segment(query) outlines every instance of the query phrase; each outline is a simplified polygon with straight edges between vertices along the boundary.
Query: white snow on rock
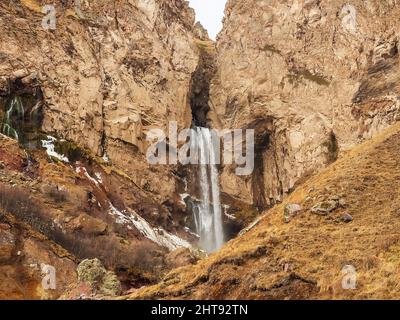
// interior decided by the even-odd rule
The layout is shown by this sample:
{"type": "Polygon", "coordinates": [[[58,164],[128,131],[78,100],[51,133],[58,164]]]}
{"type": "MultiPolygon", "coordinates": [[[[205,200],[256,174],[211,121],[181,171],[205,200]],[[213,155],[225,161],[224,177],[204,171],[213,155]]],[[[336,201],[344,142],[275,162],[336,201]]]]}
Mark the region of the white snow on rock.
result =
{"type": "Polygon", "coordinates": [[[110,207],[109,214],[115,217],[117,223],[121,224],[126,225],[128,229],[132,230],[134,227],[140,231],[143,236],[154,242],[160,246],[165,247],[171,251],[175,250],[179,248],[192,248],[191,244],[175,235],[171,234],[167,232],[161,228],[154,228],[149,225],[149,223],[137,214],[135,213],[122,212],[117,209],[109,202],[110,207]]]}
{"type": "Polygon", "coordinates": [[[185,200],[189,197],[191,196],[187,193],[182,193],[184,194],[180,194],[181,202],[180,200],[181,204],[182,204],[186,206],[186,204],[185,200]]]}
{"type": "Polygon", "coordinates": [[[101,185],[103,183],[101,173],[97,172],[95,174],[97,180],[101,185]]]}
{"type": "MultiPolygon", "coordinates": [[[[85,167],[78,166],[76,169],[76,171],[78,174],[82,174],[83,173],[87,179],[93,183],[98,187],[99,186],[99,182],[101,183],[101,181],[96,180],[96,179],[90,176],[85,167]]],[[[96,175],[97,177],[97,174],[96,175]]]]}
{"type": "Polygon", "coordinates": [[[186,227],[185,226],[184,230],[191,235],[199,239],[200,237],[198,234],[190,230],[190,228],[186,227]]]}
{"type": "Polygon", "coordinates": [[[57,139],[51,136],[47,136],[47,140],[41,140],[42,146],[44,148],[45,148],[48,155],[57,159],[64,162],[69,163],[69,159],[64,155],[61,155],[55,151],[55,148],[54,143],[57,139]]]}
{"type": "Polygon", "coordinates": [[[238,219],[233,215],[229,214],[225,212],[225,216],[229,219],[234,221],[238,219]]]}

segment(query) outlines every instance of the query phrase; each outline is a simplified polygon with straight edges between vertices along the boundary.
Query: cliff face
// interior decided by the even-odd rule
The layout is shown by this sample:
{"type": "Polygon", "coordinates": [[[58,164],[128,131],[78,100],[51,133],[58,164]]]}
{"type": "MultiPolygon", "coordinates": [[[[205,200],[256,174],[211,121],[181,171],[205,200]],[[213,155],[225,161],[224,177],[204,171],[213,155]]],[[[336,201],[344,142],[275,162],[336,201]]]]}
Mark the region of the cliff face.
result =
{"type": "MultiPolygon", "coordinates": [[[[81,1],[77,8],[74,1],[55,1],[56,19],[55,30],[45,30],[42,25],[45,16],[42,12],[45,0],[2,1],[0,5],[0,120],[1,132],[19,140],[20,144],[0,133],[0,267],[4,272],[0,297],[21,298],[46,298],[48,291],[42,289],[41,262],[59,268],[65,263],[65,272],[60,271],[57,290],[52,292],[51,298],[55,298],[78,283],[74,269],[85,258],[99,258],[107,269],[115,270],[124,290],[153,282],[169,268],[192,262],[197,259],[186,249],[194,239],[184,229],[185,210],[175,197],[178,178],[172,166],[150,166],[145,159],[146,132],[152,128],[167,130],[169,121],[177,121],[180,128],[189,127],[192,121],[190,102],[192,75],[198,66],[199,52],[192,35],[194,13],[183,0],[111,0],[81,1]],[[168,252],[182,248],[170,258],[168,252]]],[[[70,296],[79,296],[81,289],[88,298],[93,292],[79,286],[70,296]]]]}
{"type": "Polygon", "coordinates": [[[332,162],[342,153],[361,141],[370,138],[399,118],[399,46],[398,39],[400,30],[397,21],[400,11],[399,5],[394,1],[264,1],[254,0],[244,1],[230,0],[227,5],[223,31],[219,35],[217,41],[217,74],[211,87],[210,118],[218,116],[220,123],[214,120],[214,125],[226,128],[255,128],[257,137],[256,156],[256,167],[253,176],[243,179],[232,174],[231,168],[226,167],[222,176],[222,186],[224,191],[256,206],[261,209],[282,200],[282,196],[291,191],[298,181],[332,162]]]}
{"type": "Polygon", "coordinates": [[[44,119],[41,125],[42,130],[73,142],[101,157],[105,155],[116,165],[133,177],[139,186],[148,188],[161,202],[174,192],[175,185],[168,170],[155,169],[155,173],[150,171],[143,156],[145,148],[145,133],[151,127],[166,129],[169,121],[177,121],[180,127],[188,127],[191,122],[191,112],[188,95],[191,77],[197,66],[198,55],[191,33],[194,23],[194,13],[185,1],[179,0],[129,0],[116,2],[111,0],[83,1],[77,10],[73,1],[55,1],[56,15],[56,30],[46,30],[42,29],[42,20],[45,16],[41,11],[45,1],[23,0],[11,3],[0,4],[1,16],[0,22],[2,30],[0,49],[0,88],[4,94],[10,87],[39,88],[42,93],[44,119]],[[165,181],[155,188],[154,184],[161,180],[165,181]]]}

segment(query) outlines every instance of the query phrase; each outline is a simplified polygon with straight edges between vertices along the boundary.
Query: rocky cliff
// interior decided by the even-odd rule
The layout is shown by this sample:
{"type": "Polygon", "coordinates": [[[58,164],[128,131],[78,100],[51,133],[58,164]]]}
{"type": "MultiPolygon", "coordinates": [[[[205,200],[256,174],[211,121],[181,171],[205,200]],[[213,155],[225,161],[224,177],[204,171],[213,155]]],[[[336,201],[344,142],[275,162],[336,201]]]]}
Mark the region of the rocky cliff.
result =
{"type": "Polygon", "coordinates": [[[42,12],[45,1],[24,0],[11,3],[1,3],[1,26],[2,30],[0,75],[1,79],[0,88],[3,93],[10,91],[40,91],[43,104],[43,120],[41,124],[43,131],[74,142],[97,156],[104,156],[131,176],[140,187],[147,188],[161,203],[174,192],[175,181],[168,170],[156,168],[154,173],[147,167],[143,154],[145,150],[145,133],[151,128],[167,129],[169,121],[177,121],[180,127],[188,127],[191,123],[191,111],[189,101],[189,90],[192,74],[197,67],[198,55],[191,33],[194,23],[194,12],[185,1],[128,0],[124,1],[82,1],[77,9],[74,1],[55,1],[56,22],[55,30],[44,30],[41,22],[47,18],[42,12]],[[164,182],[154,186],[160,179],[164,182]]]}
{"type": "Polygon", "coordinates": [[[150,166],[145,159],[146,132],[152,128],[167,129],[169,121],[177,121],[179,128],[190,127],[192,120],[190,101],[192,75],[198,67],[199,52],[193,38],[194,12],[184,0],[55,1],[53,7],[44,7],[46,1],[22,0],[0,3],[0,107],[1,131],[15,140],[0,135],[0,266],[6,276],[2,278],[1,297],[18,298],[55,298],[69,290],[71,298],[90,297],[99,292],[79,283],[74,270],[82,259],[99,258],[106,268],[116,272],[123,290],[153,282],[170,267],[194,262],[197,258],[187,250],[194,237],[184,230],[185,211],[176,194],[179,179],[173,166],[150,166]],[[42,263],[60,269],[64,263],[66,271],[60,272],[57,291],[42,291],[42,263]]]}
{"type": "Polygon", "coordinates": [[[279,201],[294,189],[296,183],[327,165],[358,143],[370,138],[399,118],[399,53],[399,27],[397,22],[400,8],[396,1],[333,1],[315,0],[267,1],[251,0],[245,1],[229,0],[226,8],[224,27],[217,40],[217,75],[211,84],[210,119],[219,119],[213,125],[228,128],[252,128],[256,130],[256,166],[253,176],[242,178],[235,176],[230,167],[226,167],[222,175],[222,186],[225,192],[256,206],[261,210],[279,201]]]}
{"type": "Polygon", "coordinates": [[[395,1],[255,0],[228,0],[223,27],[216,44],[209,40],[207,32],[194,18],[194,12],[184,0],[138,0],[56,1],[44,10],[45,0],[19,0],[0,3],[0,285],[0,298],[49,298],[88,299],[132,293],[129,298],[349,298],[392,297],[397,294],[398,207],[396,192],[398,188],[397,163],[400,103],[399,96],[399,26],[400,7],[395,1]],[[189,227],[195,223],[190,210],[198,205],[198,173],[195,167],[149,165],[145,158],[147,146],[146,133],[153,128],[167,130],[170,121],[177,121],[179,130],[193,125],[229,129],[255,129],[255,171],[249,176],[236,176],[233,165],[221,165],[220,175],[226,239],[234,238],[245,224],[257,219],[220,251],[208,257],[192,247],[199,240],[189,227]],[[353,266],[360,276],[361,290],[342,292],[340,275],[344,266],[353,266]],[[43,264],[59,270],[56,290],[43,289],[43,264]],[[168,273],[172,268],[185,267],[168,273]]]}

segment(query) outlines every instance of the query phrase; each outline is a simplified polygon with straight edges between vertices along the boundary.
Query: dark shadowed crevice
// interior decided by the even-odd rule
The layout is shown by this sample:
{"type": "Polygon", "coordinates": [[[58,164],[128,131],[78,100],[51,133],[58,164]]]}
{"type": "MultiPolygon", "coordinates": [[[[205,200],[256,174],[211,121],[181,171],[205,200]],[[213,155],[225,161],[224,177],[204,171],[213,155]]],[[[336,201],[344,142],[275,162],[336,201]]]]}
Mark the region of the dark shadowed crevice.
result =
{"type": "Polygon", "coordinates": [[[254,162],[254,170],[251,179],[251,183],[253,199],[253,204],[257,210],[261,212],[266,209],[270,205],[266,198],[265,181],[264,182],[265,172],[265,153],[273,147],[271,139],[274,132],[273,119],[269,118],[264,119],[257,119],[248,127],[255,130],[254,162]]]}
{"type": "Polygon", "coordinates": [[[263,211],[267,206],[267,202],[265,198],[264,169],[265,171],[264,164],[264,152],[269,148],[270,140],[269,133],[265,133],[264,135],[260,137],[259,141],[256,141],[255,150],[255,162],[254,171],[252,177],[253,204],[259,211],[263,211]]]}
{"type": "Polygon", "coordinates": [[[210,88],[210,83],[216,72],[215,61],[215,54],[214,43],[210,41],[195,40],[200,53],[198,66],[192,76],[190,92],[190,102],[192,113],[193,125],[200,127],[208,127],[208,118],[207,116],[210,110],[209,104],[210,88]]]}

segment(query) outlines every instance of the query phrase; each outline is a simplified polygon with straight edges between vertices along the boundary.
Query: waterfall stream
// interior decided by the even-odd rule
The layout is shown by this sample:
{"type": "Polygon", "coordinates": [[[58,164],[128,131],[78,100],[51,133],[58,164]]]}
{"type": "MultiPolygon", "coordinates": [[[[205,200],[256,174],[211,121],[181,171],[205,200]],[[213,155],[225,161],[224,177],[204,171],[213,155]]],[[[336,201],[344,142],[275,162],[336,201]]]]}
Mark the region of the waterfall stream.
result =
{"type": "Polygon", "coordinates": [[[196,128],[196,143],[199,153],[199,167],[198,176],[199,180],[201,201],[196,207],[194,211],[194,216],[196,231],[200,238],[199,244],[201,248],[210,253],[220,249],[224,242],[224,237],[222,221],[222,214],[220,198],[219,179],[219,173],[216,165],[217,161],[217,153],[220,150],[216,150],[214,143],[213,145],[212,132],[206,128],[196,128]]]}

